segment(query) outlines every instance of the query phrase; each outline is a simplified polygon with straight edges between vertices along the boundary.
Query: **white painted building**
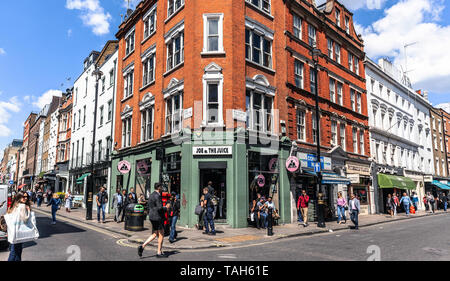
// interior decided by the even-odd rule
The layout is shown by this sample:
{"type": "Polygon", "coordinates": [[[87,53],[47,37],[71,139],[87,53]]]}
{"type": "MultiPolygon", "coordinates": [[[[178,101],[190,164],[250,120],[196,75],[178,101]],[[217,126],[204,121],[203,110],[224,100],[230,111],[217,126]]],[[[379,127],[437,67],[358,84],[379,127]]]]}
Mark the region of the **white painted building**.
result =
{"type": "MultiPolygon", "coordinates": [[[[94,142],[94,168],[95,172],[94,183],[94,200],[101,186],[105,186],[109,191],[111,172],[110,154],[113,146],[114,110],[116,87],[118,48],[118,41],[108,41],[101,53],[93,51],[85,61],[84,70],[80,77],[74,82],[73,102],[71,146],[70,165],[70,187],[72,191],[80,200],[86,193],[87,185],[91,176],[92,143],[94,142]],[[103,74],[98,82],[97,107],[95,109],[96,83],[96,76],[92,75],[97,65],[103,74]],[[98,113],[97,114],[95,130],[95,139],[93,141],[94,125],[94,112],[98,113]]],[[[83,201],[83,207],[85,207],[84,200],[83,201]]]]}
{"type": "Polygon", "coordinates": [[[55,110],[50,116],[51,120],[50,121],[49,143],[48,154],[48,164],[47,171],[51,171],[55,169],[56,161],[57,147],[58,123],[58,119],[59,109],[55,110]]]}
{"type": "MultiPolygon", "coordinates": [[[[378,174],[396,175],[413,179],[417,189],[411,191],[415,192],[421,199],[424,195],[424,175],[430,175],[434,173],[433,156],[431,148],[432,141],[430,131],[430,109],[431,105],[426,96],[423,96],[412,89],[408,78],[386,59],[380,59],[378,64],[367,58],[365,63],[370,133],[371,151],[372,159],[375,165],[373,170],[374,194],[377,199],[373,204],[379,204],[376,211],[383,212],[385,208],[385,198],[389,192],[391,195],[394,190],[377,188],[378,174]]],[[[419,206],[423,209],[423,200],[419,199],[419,206]]]]}

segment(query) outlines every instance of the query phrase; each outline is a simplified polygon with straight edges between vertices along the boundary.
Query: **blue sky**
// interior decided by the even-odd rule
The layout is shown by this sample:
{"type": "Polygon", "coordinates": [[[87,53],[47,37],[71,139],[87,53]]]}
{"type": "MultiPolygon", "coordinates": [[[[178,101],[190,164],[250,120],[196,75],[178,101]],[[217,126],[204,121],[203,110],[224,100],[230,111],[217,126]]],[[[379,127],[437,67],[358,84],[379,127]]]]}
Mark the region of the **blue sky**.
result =
{"type": "MultiPolygon", "coordinates": [[[[93,50],[100,51],[106,41],[113,39],[126,8],[126,0],[24,0],[20,1],[0,1],[0,10],[3,14],[0,18],[0,82],[0,151],[15,138],[21,139],[23,132],[22,125],[30,111],[38,112],[41,106],[50,101],[51,95],[71,86],[73,82],[81,73],[83,60],[93,50]]],[[[372,59],[386,56],[399,65],[404,62],[403,45],[412,42],[420,42],[408,49],[408,68],[413,70],[410,74],[415,88],[428,90],[430,101],[435,104],[450,102],[450,65],[450,29],[450,0],[341,0],[354,14],[354,19],[358,32],[362,33],[366,46],[366,51],[372,59]]],[[[132,0],[132,6],[140,0],[132,0]]],[[[326,0],[315,0],[319,4],[326,0]]]]}

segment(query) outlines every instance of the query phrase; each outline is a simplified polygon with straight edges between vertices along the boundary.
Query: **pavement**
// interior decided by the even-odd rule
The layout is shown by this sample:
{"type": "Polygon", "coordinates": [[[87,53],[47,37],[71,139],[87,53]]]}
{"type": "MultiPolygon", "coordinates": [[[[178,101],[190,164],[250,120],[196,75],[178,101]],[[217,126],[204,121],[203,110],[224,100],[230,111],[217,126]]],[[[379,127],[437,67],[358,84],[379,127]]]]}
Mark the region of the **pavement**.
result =
{"type": "MultiPolygon", "coordinates": [[[[310,223],[307,228],[297,223],[280,225],[273,228],[274,236],[267,236],[267,230],[259,230],[253,227],[238,229],[234,229],[227,225],[221,224],[216,224],[217,236],[211,236],[202,234],[203,231],[184,227],[178,225],[177,230],[178,236],[177,241],[171,244],[166,236],[167,242],[163,243],[165,249],[181,250],[206,249],[245,246],[250,246],[278,240],[326,233],[330,233],[348,230],[353,224],[349,219],[346,224],[339,225],[336,221],[332,222],[327,222],[325,228],[318,228],[315,223],[310,223]]],[[[144,224],[144,231],[137,232],[129,231],[124,229],[124,223],[115,223],[113,214],[107,214],[106,219],[106,223],[98,223],[96,219],[98,214],[93,210],[93,221],[85,221],[85,209],[73,209],[69,214],[63,208],[57,212],[57,218],[62,217],[68,222],[72,221],[80,225],[85,225],[92,229],[96,229],[100,232],[107,232],[118,235],[117,237],[123,236],[124,243],[131,247],[142,244],[151,234],[151,224],[147,219],[144,224]]],[[[359,229],[381,224],[391,223],[404,220],[412,220],[429,216],[439,216],[447,214],[442,211],[437,211],[433,214],[424,211],[420,211],[415,214],[408,217],[404,214],[399,214],[393,218],[388,215],[363,215],[359,216],[359,229]]],[[[38,213],[51,216],[51,212],[50,207],[43,206],[32,208],[38,213]]]]}

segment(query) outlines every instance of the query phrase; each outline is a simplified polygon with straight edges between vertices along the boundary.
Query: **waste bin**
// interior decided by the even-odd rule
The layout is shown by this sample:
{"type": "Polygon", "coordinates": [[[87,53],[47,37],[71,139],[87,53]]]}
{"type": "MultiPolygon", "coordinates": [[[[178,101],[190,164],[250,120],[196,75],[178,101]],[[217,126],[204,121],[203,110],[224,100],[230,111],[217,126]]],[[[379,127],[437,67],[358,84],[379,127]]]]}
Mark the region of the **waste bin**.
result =
{"type": "Polygon", "coordinates": [[[142,231],[144,228],[144,221],[145,217],[144,212],[144,206],[143,206],[139,204],[130,204],[126,207],[125,212],[125,230],[134,231],[142,231]]]}

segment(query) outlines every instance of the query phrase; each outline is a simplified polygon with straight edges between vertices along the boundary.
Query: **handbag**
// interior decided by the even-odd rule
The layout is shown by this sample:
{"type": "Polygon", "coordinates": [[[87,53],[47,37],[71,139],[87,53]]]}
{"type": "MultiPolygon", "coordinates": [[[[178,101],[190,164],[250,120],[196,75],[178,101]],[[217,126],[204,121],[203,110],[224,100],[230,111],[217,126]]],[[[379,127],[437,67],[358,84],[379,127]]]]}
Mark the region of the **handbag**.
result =
{"type": "Polygon", "coordinates": [[[202,209],[201,205],[197,205],[195,209],[195,214],[197,215],[201,215],[202,211],[203,213],[203,207],[202,209]]]}
{"type": "Polygon", "coordinates": [[[24,243],[37,240],[39,237],[39,233],[36,224],[35,213],[31,212],[29,217],[27,221],[23,221],[20,217],[20,212],[18,208],[13,212],[4,216],[7,225],[8,235],[8,242],[12,244],[24,243]]]}
{"type": "Polygon", "coordinates": [[[251,221],[254,222],[254,213],[251,213],[250,216],[251,221]]]}

